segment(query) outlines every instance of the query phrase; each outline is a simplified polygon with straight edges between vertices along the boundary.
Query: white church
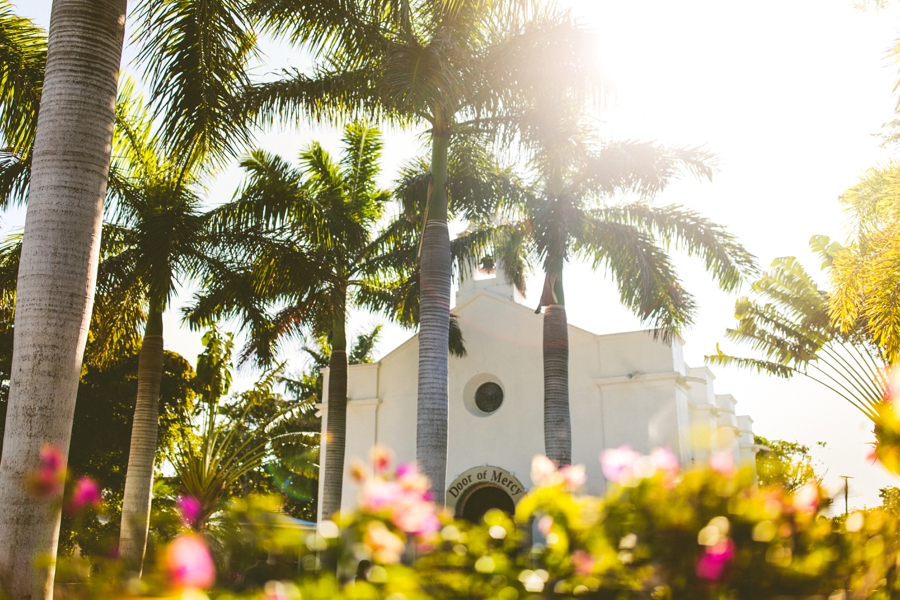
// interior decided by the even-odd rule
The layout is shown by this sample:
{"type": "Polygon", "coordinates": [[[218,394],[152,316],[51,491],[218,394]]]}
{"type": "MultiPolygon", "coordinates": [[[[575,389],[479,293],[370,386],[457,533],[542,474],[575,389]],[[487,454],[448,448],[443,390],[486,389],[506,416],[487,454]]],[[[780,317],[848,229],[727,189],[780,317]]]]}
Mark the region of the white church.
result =
{"type": "MultiPolygon", "coordinates": [[[[496,274],[479,273],[460,284],[453,313],[458,316],[468,354],[463,358],[449,358],[449,420],[446,506],[461,517],[476,518],[492,506],[510,511],[532,485],[529,476],[532,456],[544,453],[542,331],[542,316],[523,304],[524,298],[498,269],[496,274]]],[[[601,494],[607,485],[598,458],[603,449],[628,445],[645,454],[657,447],[668,447],[685,467],[706,460],[711,452],[732,451],[736,464],[754,460],[755,450],[751,417],[737,414],[734,396],[714,392],[714,375],[706,366],[690,367],[683,361],[682,340],[675,339],[668,345],[644,330],[600,336],[569,324],[570,362],[570,409],[572,429],[572,463],[587,466],[587,492],[601,494]]],[[[349,366],[345,466],[357,461],[367,462],[371,448],[378,443],[393,449],[398,462],[415,461],[418,341],[415,335],[376,363],[349,366]]],[[[344,469],[342,511],[355,507],[358,488],[344,469]]],[[[325,440],[327,407],[322,406],[322,433],[325,440]]],[[[323,388],[328,389],[327,369],[323,388]]],[[[324,465],[326,445],[320,458],[324,465]]]]}

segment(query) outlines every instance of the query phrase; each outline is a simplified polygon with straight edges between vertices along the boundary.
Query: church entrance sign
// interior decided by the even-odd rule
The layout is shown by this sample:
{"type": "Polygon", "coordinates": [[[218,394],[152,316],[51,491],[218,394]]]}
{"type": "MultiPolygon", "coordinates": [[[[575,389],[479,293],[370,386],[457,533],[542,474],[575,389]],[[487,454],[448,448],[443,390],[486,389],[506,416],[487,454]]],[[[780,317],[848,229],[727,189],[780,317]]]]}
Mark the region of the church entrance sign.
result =
{"type": "Polygon", "coordinates": [[[453,510],[458,517],[477,518],[492,508],[497,508],[510,513],[527,491],[523,484],[509,471],[496,466],[482,466],[469,469],[458,476],[448,487],[446,495],[446,505],[448,509],[453,510]]]}

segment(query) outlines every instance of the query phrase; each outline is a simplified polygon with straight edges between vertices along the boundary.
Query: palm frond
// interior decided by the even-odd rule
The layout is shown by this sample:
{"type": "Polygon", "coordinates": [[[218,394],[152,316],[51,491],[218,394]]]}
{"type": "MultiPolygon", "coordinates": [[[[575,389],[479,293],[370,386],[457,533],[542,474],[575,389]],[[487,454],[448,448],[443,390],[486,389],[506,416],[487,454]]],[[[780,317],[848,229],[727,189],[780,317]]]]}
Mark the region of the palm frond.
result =
{"type": "Polygon", "coordinates": [[[618,140],[603,144],[599,151],[586,155],[583,186],[604,194],[613,194],[617,192],[635,192],[647,197],[653,196],[664,190],[670,182],[676,179],[683,173],[699,178],[711,179],[716,166],[716,155],[701,147],[669,146],[652,141],[618,140]]]}
{"type": "Polygon", "coordinates": [[[596,219],[630,225],[650,234],[667,248],[673,247],[685,252],[690,256],[700,256],[706,269],[725,291],[732,291],[740,285],[744,278],[758,274],[755,257],[744,248],[731,233],[722,226],[692,211],[676,206],[654,207],[644,203],[634,203],[623,205],[603,207],[592,212],[592,216],[596,219]]]}
{"type": "Polygon", "coordinates": [[[665,339],[678,334],[693,321],[696,306],[690,294],[684,290],[669,257],[663,249],[656,245],[650,235],[631,225],[586,217],[583,223],[583,229],[575,236],[573,247],[576,255],[591,261],[593,268],[604,267],[618,286],[621,302],[665,339]]]}
{"type": "Polygon", "coordinates": [[[3,140],[3,151],[23,157],[29,156],[33,146],[47,54],[47,34],[31,20],[14,14],[10,0],[1,0],[0,5],[0,116],[0,136],[3,140]]]}
{"type": "Polygon", "coordinates": [[[409,123],[409,119],[384,106],[366,68],[353,71],[319,68],[312,76],[297,70],[282,72],[282,78],[273,82],[259,83],[247,88],[242,101],[245,112],[262,125],[270,125],[275,123],[294,124],[303,122],[308,119],[325,124],[336,125],[348,118],[366,117],[377,121],[401,125],[409,123]]]}
{"type": "Polygon", "coordinates": [[[30,184],[31,162],[31,154],[24,157],[0,149],[0,210],[5,209],[10,206],[23,204],[27,198],[30,184]]]}
{"type": "Polygon", "coordinates": [[[161,136],[180,163],[185,164],[208,158],[216,162],[221,162],[237,153],[249,140],[241,97],[242,90],[249,86],[247,71],[248,61],[255,53],[256,36],[243,3],[237,0],[143,0],[135,12],[141,24],[135,37],[142,47],[137,59],[148,75],[155,115],[162,121],[161,136]]]}
{"type": "MultiPolygon", "coordinates": [[[[828,296],[793,256],[774,260],[771,270],[753,284],[755,298],[738,298],[735,309],[738,325],[726,331],[726,338],[745,345],[757,355],[748,357],[726,354],[717,345],[716,354],[706,357],[708,362],[754,369],[787,378],[797,374],[805,376],[828,388],[849,402],[873,420],[885,392],[884,365],[879,351],[866,337],[855,332],[843,332],[831,322],[828,312],[828,296]]],[[[815,249],[828,249],[827,239],[814,238],[810,245],[815,249]]]]}
{"type": "Polygon", "coordinates": [[[210,211],[210,225],[216,233],[223,233],[230,230],[247,230],[258,227],[274,229],[291,215],[295,217],[302,216],[306,219],[318,219],[315,206],[309,202],[299,182],[300,173],[280,157],[261,150],[255,150],[241,160],[240,165],[247,174],[245,181],[236,193],[232,201],[210,211]]]}
{"type": "Polygon", "coordinates": [[[450,327],[448,341],[448,350],[451,355],[458,358],[463,358],[467,356],[467,351],[465,345],[465,341],[462,330],[460,325],[458,316],[451,313],[450,318],[450,327]]]}

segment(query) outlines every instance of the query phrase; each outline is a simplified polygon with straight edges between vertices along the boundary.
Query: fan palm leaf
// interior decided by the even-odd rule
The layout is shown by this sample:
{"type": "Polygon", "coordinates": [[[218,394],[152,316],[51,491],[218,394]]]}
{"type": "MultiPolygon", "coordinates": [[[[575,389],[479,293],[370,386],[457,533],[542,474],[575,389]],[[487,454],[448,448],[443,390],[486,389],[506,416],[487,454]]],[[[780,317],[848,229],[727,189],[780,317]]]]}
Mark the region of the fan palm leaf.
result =
{"type": "MultiPolygon", "coordinates": [[[[726,331],[726,339],[746,345],[762,358],[731,355],[717,346],[715,354],[706,357],[707,363],[723,365],[734,365],[785,378],[799,374],[814,380],[837,394],[858,409],[871,420],[876,421],[878,408],[885,394],[886,383],[883,373],[885,363],[877,347],[867,337],[864,326],[857,324],[853,330],[844,331],[832,323],[829,312],[829,295],[815,281],[794,256],[775,259],[770,270],[759,278],[752,287],[755,298],[738,298],[735,310],[738,325],[726,331]]],[[[825,268],[830,268],[830,253],[841,251],[822,236],[814,236],[810,245],[823,255],[825,268]]]]}

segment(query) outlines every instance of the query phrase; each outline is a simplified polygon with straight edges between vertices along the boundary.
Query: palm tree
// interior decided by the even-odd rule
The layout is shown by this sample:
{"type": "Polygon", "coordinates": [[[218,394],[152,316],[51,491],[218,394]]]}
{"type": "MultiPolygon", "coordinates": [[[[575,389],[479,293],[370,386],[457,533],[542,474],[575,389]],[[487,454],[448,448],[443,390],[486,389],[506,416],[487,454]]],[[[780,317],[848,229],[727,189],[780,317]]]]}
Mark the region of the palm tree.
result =
{"type": "Polygon", "coordinates": [[[27,473],[37,468],[41,446],[50,442],[65,451],[69,444],[75,399],[92,306],[110,154],[116,92],[124,32],[126,0],[55,0],[52,9],[47,61],[33,151],[25,234],[18,275],[16,325],[6,433],[0,465],[0,503],[4,508],[0,517],[0,582],[12,598],[49,598],[55,569],[51,566],[34,571],[31,564],[35,555],[54,555],[57,543],[60,513],[28,497],[22,482],[27,473]]]}
{"type": "Polygon", "coordinates": [[[337,164],[317,142],[300,154],[301,168],[297,170],[278,157],[257,150],[242,163],[250,176],[237,201],[216,211],[221,220],[246,221],[245,215],[253,213],[252,225],[271,231],[266,253],[252,258],[252,266],[242,286],[222,277],[209,278],[205,294],[190,313],[191,321],[202,324],[215,316],[241,316],[251,337],[243,357],[255,354],[261,363],[271,363],[281,339],[307,331],[328,335],[330,345],[327,450],[325,455],[323,513],[329,517],[340,508],[344,465],[348,363],[346,327],[348,308],[361,305],[378,310],[389,307],[383,300],[391,285],[383,266],[385,258],[378,252],[382,245],[380,239],[373,240],[374,227],[382,217],[390,194],[376,186],[382,145],[379,131],[362,123],[354,123],[344,127],[344,153],[337,164]],[[316,277],[297,275],[311,264],[317,265],[316,277]],[[277,313],[271,318],[259,311],[263,306],[277,306],[277,313]]]}
{"type": "Polygon", "coordinates": [[[898,177],[900,173],[900,163],[892,160],[889,164],[868,170],[858,184],[846,191],[841,197],[841,202],[848,217],[851,234],[845,246],[835,252],[831,274],[832,284],[829,296],[829,310],[834,323],[845,333],[859,330],[861,322],[873,344],[880,348],[886,363],[896,363],[900,357],[900,310],[897,299],[897,290],[900,285],[900,202],[898,198],[898,177]]]}
{"type": "Polygon", "coordinates": [[[459,262],[469,264],[486,255],[501,262],[523,292],[524,272],[532,261],[540,262],[545,277],[537,312],[544,308],[543,333],[545,453],[559,464],[571,464],[571,430],[568,393],[569,346],[563,281],[564,267],[571,258],[588,260],[595,269],[604,267],[618,285],[621,301],[666,340],[690,324],[696,305],[680,283],[667,251],[676,248],[701,257],[706,267],[724,290],[735,289],[744,274],[755,272],[754,259],[723,227],[679,206],[653,207],[647,200],[682,172],[710,176],[709,155],[700,149],[666,147],[652,142],[608,142],[594,149],[577,133],[570,135],[560,126],[543,139],[542,153],[533,164],[535,183],[523,192],[517,218],[480,222],[454,240],[454,254],[459,262]],[[608,201],[617,192],[638,192],[644,200],[622,204],[608,201]],[[566,143],[551,142],[554,135],[566,143]]]}
{"type": "Polygon", "coordinates": [[[204,167],[196,153],[181,159],[169,159],[163,141],[153,130],[152,117],[127,81],[120,94],[117,111],[113,161],[110,176],[111,223],[108,227],[112,254],[103,261],[101,269],[120,296],[127,295],[146,309],[138,370],[138,387],[123,501],[119,552],[128,564],[140,571],[146,546],[151,501],[153,474],[158,438],[159,392],[163,363],[163,313],[167,310],[176,285],[190,275],[202,276],[204,269],[222,269],[225,262],[221,251],[210,251],[213,237],[219,244],[230,243],[238,250],[242,243],[233,237],[213,235],[210,227],[211,213],[202,213],[202,189],[199,179],[204,167]]]}
{"type": "MultiPolygon", "coordinates": [[[[742,297],[736,301],[735,315],[738,320],[737,326],[726,331],[726,338],[732,341],[744,343],[757,353],[757,357],[728,355],[717,346],[715,354],[705,358],[711,364],[742,367],[784,378],[802,375],[824,386],[846,400],[877,424],[879,408],[885,396],[886,386],[884,371],[886,364],[880,348],[873,343],[862,322],[846,332],[832,322],[829,312],[830,295],[820,287],[794,256],[775,259],[770,270],[762,275],[752,286],[755,298],[742,297]]],[[[809,244],[820,257],[824,269],[831,270],[836,255],[843,252],[843,247],[824,236],[813,236],[809,244]]]]}
{"type": "MultiPolygon", "coordinates": [[[[435,499],[443,503],[446,465],[448,398],[448,349],[451,266],[447,195],[448,161],[451,142],[474,130],[492,130],[505,142],[515,138],[517,109],[548,87],[575,87],[588,93],[597,91],[595,65],[591,64],[588,32],[578,27],[569,13],[524,0],[408,0],[369,2],[346,2],[341,29],[321,39],[319,67],[312,76],[297,72],[286,80],[254,86],[247,103],[265,119],[305,116],[328,120],[347,114],[363,114],[403,124],[426,122],[431,140],[430,181],[427,187],[420,257],[420,285],[429,291],[420,298],[417,440],[417,458],[431,481],[435,499]]],[[[282,0],[257,0],[253,5],[264,27],[273,33],[295,39],[307,36],[308,22],[296,10],[301,3],[282,0]]]]}

